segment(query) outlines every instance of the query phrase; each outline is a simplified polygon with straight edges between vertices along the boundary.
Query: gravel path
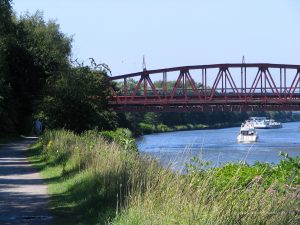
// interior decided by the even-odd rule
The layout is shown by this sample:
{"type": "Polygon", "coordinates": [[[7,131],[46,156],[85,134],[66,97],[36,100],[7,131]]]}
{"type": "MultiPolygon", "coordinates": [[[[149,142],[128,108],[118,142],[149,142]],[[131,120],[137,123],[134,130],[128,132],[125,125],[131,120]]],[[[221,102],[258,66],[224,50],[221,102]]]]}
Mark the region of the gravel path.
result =
{"type": "Polygon", "coordinates": [[[0,224],[7,225],[12,224],[29,225],[48,225],[52,224],[52,218],[48,210],[48,203],[47,186],[43,182],[38,172],[30,165],[25,156],[25,151],[28,145],[36,141],[36,138],[26,138],[15,143],[5,144],[0,144],[0,224]]]}

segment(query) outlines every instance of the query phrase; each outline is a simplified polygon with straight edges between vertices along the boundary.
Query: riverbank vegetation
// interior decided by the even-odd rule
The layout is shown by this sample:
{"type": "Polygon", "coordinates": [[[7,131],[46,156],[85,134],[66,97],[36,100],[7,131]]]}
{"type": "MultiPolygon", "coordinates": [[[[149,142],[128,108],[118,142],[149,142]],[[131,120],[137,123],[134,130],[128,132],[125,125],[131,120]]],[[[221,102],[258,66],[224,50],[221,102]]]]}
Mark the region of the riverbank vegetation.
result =
{"type": "Polygon", "coordinates": [[[185,174],[174,172],[160,166],[156,161],[144,156],[139,155],[133,145],[126,147],[125,142],[131,143],[129,131],[121,130],[116,133],[108,133],[88,132],[78,135],[68,131],[59,130],[57,131],[48,131],[42,136],[37,144],[28,152],[31,162],[40,169],[51,194],[51,204],[57,224],[220,224],[295,224],[299,223],[300,195],[300,157],[292,158],[283,154],[283,159],[278,165],[265,163],[257,163],[253,165],[242,163],[231,163],[218,168],[207,168],[208,164],[196,158],[192,159],[187,165],[185,174]]]}
{"type": "Polygon", "coordinates": [[[158,113],[148,112],[143,114],[139,113],[127,113],[119,118],[127,118],[122,121],[119,121],[119,124],[132,130],[136,135],[145,134],[165,132],[176,131],[190,130],[205,129],[216,129],[232,127],[241,125],[241,123],[248,119],[252,116],[264,116],[270,118],[276,119],[276,121],[287,122],[298,121],[300,116],[294,115],[290,112],[221,112],[212,112],[170,113],[158,113]]]}
{"type": "Polygon", "coordinates": [[[208,125],[200,124],[192,124],[190,123],[182,125],[178,125],[168,126],[164,124],[160,123],[158,125],[145,123],[146,122],[142,122],[138,124],[138,129],[136,130],[138,134],[144,134],[159,133],[177,131],[193,130],[210,129],[216,129],[232,127],[236,126],[240,126],[240,122],[231,122],[217,123],[208,125]]]}

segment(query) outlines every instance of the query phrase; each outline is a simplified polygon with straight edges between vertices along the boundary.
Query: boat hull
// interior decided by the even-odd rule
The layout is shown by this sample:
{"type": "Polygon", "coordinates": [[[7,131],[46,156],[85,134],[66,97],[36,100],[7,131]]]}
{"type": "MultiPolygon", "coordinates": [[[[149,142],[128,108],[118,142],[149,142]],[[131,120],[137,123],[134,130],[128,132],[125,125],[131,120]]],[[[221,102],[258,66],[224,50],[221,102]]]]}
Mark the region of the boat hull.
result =
{"type": "Polygon", "coordinates": [[[268,119],[265,117],[250,117],[250,119],[248,121],[252,124],[255,129],[275,129],[282,128],[282,123],[278,122],[277,122],[273,119],[268,119]]]}
{"type": "Polygon", "coordinates": [[[239,134],[237,138],[237,141],[241,143],[247,143],[256,142],[258,138],[258,136],[256,135],[245,135],[239,134]]]}
{"type": "Polygon", "coordinates": [[[277,123],[277,124],[262,125],[254,125],[252,126],[256,129],[275,129],[282,128],[282,124],[281,123],[277,123]]]}

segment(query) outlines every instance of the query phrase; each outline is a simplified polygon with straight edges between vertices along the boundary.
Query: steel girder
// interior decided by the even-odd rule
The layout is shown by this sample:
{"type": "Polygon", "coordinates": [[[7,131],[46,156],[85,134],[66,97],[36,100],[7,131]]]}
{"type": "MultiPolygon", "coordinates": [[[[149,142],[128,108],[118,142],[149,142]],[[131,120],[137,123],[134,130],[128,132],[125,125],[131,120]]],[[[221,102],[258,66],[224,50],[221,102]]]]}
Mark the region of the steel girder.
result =
{"type": "Polygon", "coordinates": [[[118,76],[110,77],[110,81],[120,83],[123,88],[118,88],[118,85],[111,85],[114,87],[109,98],[109,105],[116,111],[191,111],[263,111],[300,110],[300,65],[274,64],[219,64],[179,67],[156,70],[145,70],[140,72],[118,76]],[[178,73],[177,78],[173,85],[168,87],[167,82],[167,73],[178,73]],[[130,90],[128,86],[128,78],[136,78],[139,80],[134,83],[134,90],[130,90]],[[160,74],[162,77],[160,86],[151,80],[160,78],[160,74]],[[198,85],[194,80],[199,80],[198,85]],[[212,85],[209,85],[209,80],[212,85]]]}

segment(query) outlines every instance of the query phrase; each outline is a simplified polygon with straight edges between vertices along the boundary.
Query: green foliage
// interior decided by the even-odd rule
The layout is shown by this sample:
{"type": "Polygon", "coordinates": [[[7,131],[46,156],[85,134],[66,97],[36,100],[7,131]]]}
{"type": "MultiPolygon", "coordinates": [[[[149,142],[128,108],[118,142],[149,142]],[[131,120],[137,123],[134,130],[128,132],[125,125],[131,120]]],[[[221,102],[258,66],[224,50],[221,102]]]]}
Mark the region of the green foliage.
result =
{"type": "Polygon", "coordinates": [[[43,148],[39,151],[31,152],[31,161],[43,171],[43,175],[48,183],[52,198],[51,202],[57,224],[200,224],[297,224],[299,220],[299,163],[299,157],[291,158],[286,154],[278,165],[265,163],[257,163],[253,166],[245,164],[226,164],[218,168],[210,168],[210,164],[196,158],[192,159],[188,173],[181,174],[161,168],[155,161],[140,155],[133,151],[127,151],[124,145],[117,145],[115,141],[109,143],[101,137],[104,136],[118,139],[121,135],[128,136],[127,130],[120,130],[114,133],[105,131],[100,137],[98,132],[92,131],[84,133],[80,136],[68,131],[47,131],[39,141],[43,148]]]}
{"type": "Polygon", "coordinates": [[[118,123],[120,127],[125,127],[129,129],[133,132],[134,136],[137,136],[142,134],[140,127],[139,129],[139,124],[143,119],[143,115],[139,113],[129,112],[127,113],[118,113],[118,123]]]}
{"type": "MultiPolygon", "coordinates": [[[[48,183],[49,191],[52,194],[51,207],[54,211],[56,220],[56,224],[104,224],[112,220],[119,211],[130,191],[136,190],[147,184],[143,182],[151,172],[160,171],[155,162],[140,158],[136,151],[128,151],[126,145],[113,143],[109,143],[102,137],[104,132],[100,135],[95,131],[90,131],[77,135],[72,132],[61,130],[55,130],[53,131],[46,131],[39,140],[38,148],[29,152],[31,162],[41,170],[46,182],[48,183]]],[[[108,132],[105,133],[122,141],[122,137],[130,137],[130,131],[120,129],[113,134],[108,132]]]]}
{"type": "Polygon", "coordinates": [[[103,136],[107,141],[111,142],[115,142],[121,146],[123,146],[126,151],[133,151],[138,152],[138,150],[134,139],[132,133],[129,129],[121,128],[119,128],[115,131],[104,131],[100,132],[101,136],[103,136]]]}
{"type": "Polygon", "coordinates": [[[12,13],[11,0],[0,0],[0,37],[2,37],[6,34],[10,33],[13,27],[12,22],[12,13]]]}
{"type": "Polygon", "coordinates": [[[13,32],[15,28],[12,19],[12,15],[11,0],[0,0],[0,136],[10,135],[15,133],[15,129],[14,124],[16,116],[16,113],[14,109],[12,89],[10,85],[7,81],[7,75],[8,65],[6,59],[6,54],[7,54],[6,50],[9,43],[13,42],[13,32]]]}
{"type": "Polygon", "coordinates": [[[3,136],[10,135],[16,133],[14,123],[14,118],[16,118],[16,113],[14,109],[14,106],[12,96],[12,92],[11,88],[7,85],[6,86],[5,82],[3,78],[2,80],[0,76],[0,137],[3,136]]]}
{"type": "Polygon", "coordinates": [[[48,82],[44,96],[39,108],[41,119],[46,122],[47,127],[52,128],[62,128],[78,132],[82,132],[86,130],[96,129],[103,130],[114,129],[116,126],[116,116],[114,113],[107,110],[107,98],[109,91],[110,83],[105,71],[93,71],[87,67],[80,68],[73,68],[67,73],[55,77],[48,82]]]}
{"type": "MultiPolygon", "coordinates": [[[[138,82],[131,78],[127,79],[127,92],[128,94],[132,94],[133,93],[138,82]]],[[[118,95],[119,94],[124,94],[125,92],[124,87],[124,83],[122,82],[117,82],[119,83],[115,83],[118,95]]],[[[138,94],[141,92],[136,93],[138,94]]]]}
{"type": "Polygon", "coordinates": [[[155,125],[153,125],[145,123],[140,123],[138,124],[140,131],[141,129],[142,133],[146,134],[150,134],[155,132],[155,125]]]}
{"type": "Polygon", "coordinates": [[[172,129],[167,126],[161,123],[157,125],[156,128],[158,132],[165,132],[172,131],[170,130],[172,129]]]}
{"type": "Polygon", "coordinates": [[[196,158],[192,158],[190,163],[187,164],[187,170],[189,174],[192,174],[197,182],[193,183],[195,185],[203,179],[203,177],[210,177],[211,181],[213,181],[215,187],[221,190],[227,189],[229,187],[242,188],[246,188],[254,182],[259,182],[261,186],[266,189],[270,187],[274,182],[287,185],[300,185],[300,157],[291,158],[286,154],[282,153],[280,154],[283,158],[279,164],[262,163],[257,161],[255,163],[253,166],[243,162],[239,163],[227,163],[221,167],[215,168],[209,168],[210,162],[205,162],[200,159],[196,158]]]}
{"type": "Polygon", "coordinates": [[[12,16],[10,2],[2,0],[0,6],[0,15],[1,19],[0,26],[1,31],[0,34],[0,94],[0,121],[7,121],[6,123],[1,125],[3,132],[8,134],[16,130],[19,133],[27,133],[31,131],[32,125],[32,115],[34,112],[35,101],[39,100],[46,82],[48,78],[66,70],[69,66],[69,58],[71,51],[71,39],[59,31],[59,27],[56,23],[51,21],[47,23],[43,20],[43,15],[39,12],[31,16],[27,15],[17,18],[12,16]],[[7,115],[9,115],[9,119],[7,120],[7,115]]]}
{"type": "Polygon", "coordinates": [[[201,124],[197,124],[193,126],[196,128],[194,129],[204,129],[208,127],[209,126],[201,124]]]}
{"type": "Polygon", "coordinates": [[[218,168],[210,168],[210,163],[194,157],[188,166],[188,173],[184,175],[172,174],[172,173],[160,175],[158,179],[152,178],[157,184],[153,189],[147,189],[145,193],[131,196],[131,200],[126,207],[123,213],[118,216],[113,224],[228,224],[297,224],[299,220],[297,213],[299,209],[299,184],[299,157],[295,158],[286,157],[278,166],[266,163],[257,163],[253,166],[245,164],[230,163],[218,168]]]}
{"type": "MultiPolygon", "coordinates": [[[[210,126],[205,125],[201,124],[197,124],[193,125],[194,124],[180,125],[176,125],[171,127],[161,123],[157,125],[141,122],[138,124],[138,128],[136,128],[139,134],[148,134],[162,132],[179,131],[188,130],[199,129],[212,128],[216,127],[214,125],[210,126]]],[[[217,127],[220,128],[221,124],[217,127]]],[[[224,128],[224,125],[223,126],[224,128]]]]}
{"type": "Polygon", "coordinates": [[[10,1],[6,0],[1,0],[0,3],[0,80],[0,135],[5,135],[16,132],[19,133],[30,133],[32,129],[33,119],[40,118],[48,128],[64,128],[79,132],[92,129],[112,129],[116,127],[116,114],[107,110],[107,97],[109,94],[110,83],[106,73],[110,69],[103,63],[101,68],[90,68],[86,66],[82,66],[73,67],[70,62],[72,39],[60,31],[59,25],[53,21],[46,22],[43,18],[43,14],[38,11],[34,15],[26,14],[18,18],[13,17],[10,1]]]}
{"type": "Polygon", "coordinates": [[[281,151],[280,155],[285,158],[284,159],[280,161],[281,162],[277,165],[276,166],[277,174],[276,174],[279,180],[279,181],[292,184],[300,184],[300,157],[298,156],[293,158],[287,155],[289,154],[285,153],[282,153],[281,151]]]}
{"type": "Polygon", "coordinates": [[[148,124],[150,124],[157,125],[159,122],[159,114],[152,112],[147,112],[146,114],[145,112],[144,118],[144,122],[148,124]]]}
{"type": "MultiPolygon", "coordinates": [[[[18,18],[12,19],[10,1],[0,1],[1,18],[6,14],[5,20],[1,19],[0,28],[4,30],[4,33],[0,32],[0,126],[0,135],[16,132],[21,133],[29,133],[32,128],[33,120],[38,118],[44,122],[48,128],[64,128],[79,132],[92,129],[112,129],[116,127],[116,114],[107,110],[107,97],[109,93],[110,82],[106,74],[107,70],[92,68],[84,66],[72,67],[69,60],[71,54],[72,38],[67,36],[61,32],[58,24],[53,21],[44,22],[42,13],[38,11],[33,15],[26,14],[18,18]],[[96,100],[95,96],[100,97],[96,100]]],[[[103,64],[103,68],[109,70],[107,66],[103,64]]]]}
{"type": "Polygon", "coordinates": [[[174,127],[176,131],[187,130],[189,129],[187,125],[175,125],[174,127]]]}
{"type": "Polygon", "coordinates": [[[43,18],[43,13],[38,11],[33,15],[27,14],[21,17],[17,22],[18,29],[17,30],[17,37],[20,47],[24,49],[32,61],[33,64],[31,69],[36,69],[35,72],[40,74],[36,75],[43,81],[49,77],[59,71],[62,72],[69,67],[69,57],[71,53],[71,46],[72,38],[67,36],[60,31],[60,27],[56,22],[52,21],[45,22],[43,18]]]}

